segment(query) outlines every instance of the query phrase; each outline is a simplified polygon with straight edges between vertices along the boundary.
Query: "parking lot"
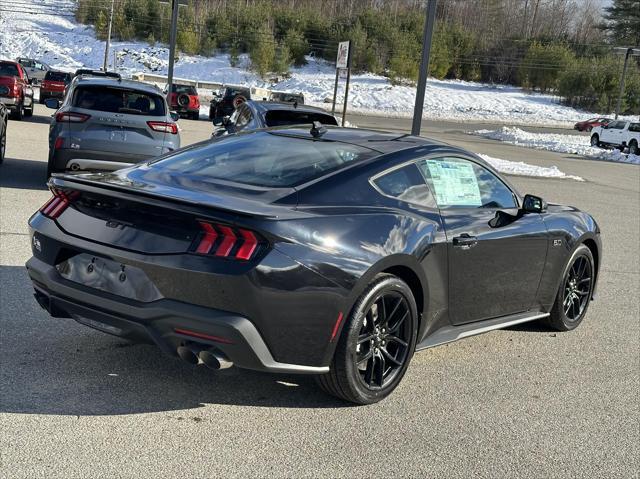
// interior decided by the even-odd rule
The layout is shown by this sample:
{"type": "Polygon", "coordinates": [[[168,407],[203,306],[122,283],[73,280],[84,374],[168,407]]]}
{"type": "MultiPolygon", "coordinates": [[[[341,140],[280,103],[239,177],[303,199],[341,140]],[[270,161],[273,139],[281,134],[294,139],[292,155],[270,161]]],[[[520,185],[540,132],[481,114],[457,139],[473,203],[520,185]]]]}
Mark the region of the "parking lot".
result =
{"type": "MultiPolygon", "coordinates": [[[[521,148],[465,134],[474,125],[427,122],[422,134],[499,158],[546,166],[555,165],[568,174],[582,176],[585,181],[509,177],[522,193],[538,194],[548,201],[576,206],[593,214],[601,227],[604,252],[597,297],[581,327],[571,333],[554,333],[533,323],[487,334],[417,353],[398,391],[379,404],[358,408],[321,394],[310,377],[268,375],[234,368],[216,373],[163,355],[155,346],[131,344],[67,320],[52,319],[35,302],[24,265],[31,253],[26,221],[50,196],[45,184],[49,110],[38,104],[33,119],[9,123],[7,157],[0,169],[0,425],[2,448],[0,475],[7,478],[66,477],[259,477],[270,475],[285,477],[389,476],[410,477],[497,477],[512,476],[637,477],[640,469],[640,302],[640,167],[588,160],[575,156],[521,148]]],[[[350,117],[356,126],[408,131],[410,120],[350,117]]],[[[181,120],[183,145],[209,138],[210,123],[181,120]]]]}

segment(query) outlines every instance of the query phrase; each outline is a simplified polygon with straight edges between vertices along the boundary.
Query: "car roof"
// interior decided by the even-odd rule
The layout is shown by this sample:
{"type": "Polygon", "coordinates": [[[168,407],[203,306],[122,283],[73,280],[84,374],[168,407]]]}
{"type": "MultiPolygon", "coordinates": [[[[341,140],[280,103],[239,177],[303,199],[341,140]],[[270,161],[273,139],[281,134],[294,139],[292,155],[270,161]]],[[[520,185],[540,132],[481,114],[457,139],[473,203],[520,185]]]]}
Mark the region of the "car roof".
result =
{"type": "Polygon", "coordinates": [[[96,86],[102,86],[126,88],[130,88],[154,94],[160,94],[161,92],[157,86],[134,80],[121,80],[110,77],[96,77],[79,75],[77,79],[76,87],[81,85],[96,86]]]}
{"type": "Polygon", "coordinates": [[[253,101],[252,100],[245,102],[254,106],[256,110],[257,110],[263,113],[268,111],[281,110],[286,110],[308,112],[319,113],[323,113],[328,115],[332,115],[325,110],[321,108],[304,105],[299,103],[297,107],[293,107],[293,103],[283,102],[261,101],[253,101]]]}

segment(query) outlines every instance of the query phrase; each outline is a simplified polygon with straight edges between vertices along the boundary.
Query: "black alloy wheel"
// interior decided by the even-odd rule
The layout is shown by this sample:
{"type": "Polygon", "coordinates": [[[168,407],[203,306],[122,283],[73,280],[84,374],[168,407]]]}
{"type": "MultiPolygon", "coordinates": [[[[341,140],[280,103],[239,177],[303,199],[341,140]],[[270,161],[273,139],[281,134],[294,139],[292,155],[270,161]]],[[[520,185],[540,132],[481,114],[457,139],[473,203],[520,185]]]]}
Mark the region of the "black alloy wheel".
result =
{"type": "Polygon", "coordinates": [[[330,367],[330,372],[317,377],[318,385],[328,393],[350,402],[361,404],[372,404],[385,398],[398,386],[407,369],[415,348],[418,320],[418,314],[415,300],[412,292],[408,285],[398,277],[387,274],[379,274],[368,286],[355,303],[342,329],[330,367]]]}
{"type": "Polygon", "coordinates": [[[411,340],[412,331],[408,319],[411,313],[407,300],[402,294],[392,291],[380,295],[371,306],[365,315],[355,349],[354,361],[363,382],[366,386],[372,389],[382,388],[391,382],[402,368],[409,355],[408,347],[411,340]]]}
{"type": "Polygon", "coordinates": [[[549,326],[560,331],[568,331],[576,328],[584,318],[592,297],[596,271],[593,256],[589,248],[582,243],[573,253],[564,271],[563,279],[550,315],[546,320],[549,326]]]}

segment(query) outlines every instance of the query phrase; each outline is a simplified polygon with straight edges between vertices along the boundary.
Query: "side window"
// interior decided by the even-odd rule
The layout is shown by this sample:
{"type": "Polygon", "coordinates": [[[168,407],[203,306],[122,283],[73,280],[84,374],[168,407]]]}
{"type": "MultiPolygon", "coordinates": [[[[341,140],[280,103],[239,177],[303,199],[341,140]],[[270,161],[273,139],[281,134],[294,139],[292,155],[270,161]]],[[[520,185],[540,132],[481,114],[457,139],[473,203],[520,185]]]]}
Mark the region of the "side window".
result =
{"type": "Polygon", "coordinates": [[[620,121],[615,121],[611,123],[610,123],[608,127],[610,129],[623,129],[625,124],[624,122],[620,121]]]}
{"type": "Polygon", "coordinates": [[[437,204],[441,208],[516,208],[517,206],[513,193],[502,181],[487,169],[471,161],[462,158],[447,157],[423,160],[419,163],[419,167],[432,191],[434,192],[437,204]]]}
{"type": "Polygon", "coordinates": [[[403,201],[420,205],[432,208],[436,207],[435,201],[421,174],[415,164],[411,164],[392,171],[382,176],[376,178],[373,182],[380,191],[387,196],[393,197],[403,201]]]}

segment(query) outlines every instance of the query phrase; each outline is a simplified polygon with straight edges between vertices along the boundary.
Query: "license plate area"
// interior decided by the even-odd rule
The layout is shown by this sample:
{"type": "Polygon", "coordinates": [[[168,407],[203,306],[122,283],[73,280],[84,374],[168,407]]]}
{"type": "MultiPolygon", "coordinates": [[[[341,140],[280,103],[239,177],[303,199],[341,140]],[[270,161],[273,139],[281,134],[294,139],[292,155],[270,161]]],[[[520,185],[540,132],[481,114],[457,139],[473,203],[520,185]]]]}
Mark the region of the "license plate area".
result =
{"type": "Polygon", "coordinates": [[[56,265],[57,271],[63,278],[83,286],[143,302],[149,302],[161,299],[162,295],[153,283],[140,268],[84,253],[80,253],[56,265]]]}

